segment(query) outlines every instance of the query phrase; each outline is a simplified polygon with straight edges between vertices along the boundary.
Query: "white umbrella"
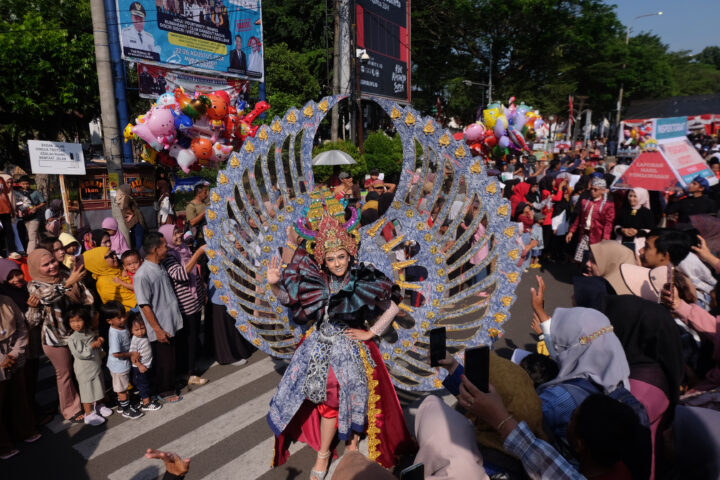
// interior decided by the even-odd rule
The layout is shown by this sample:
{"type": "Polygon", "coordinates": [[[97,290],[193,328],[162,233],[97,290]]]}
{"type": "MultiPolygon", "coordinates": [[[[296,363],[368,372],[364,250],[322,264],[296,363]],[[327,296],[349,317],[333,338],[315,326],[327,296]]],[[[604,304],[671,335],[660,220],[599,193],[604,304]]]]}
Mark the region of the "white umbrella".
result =
{"type": "Polygon", "coordinates": [[[314,158],[312,162],[312,166],[335,165],[349,165],[357,163],[350,155],[340,150],[330,150],[321,153],[314,158]]]}

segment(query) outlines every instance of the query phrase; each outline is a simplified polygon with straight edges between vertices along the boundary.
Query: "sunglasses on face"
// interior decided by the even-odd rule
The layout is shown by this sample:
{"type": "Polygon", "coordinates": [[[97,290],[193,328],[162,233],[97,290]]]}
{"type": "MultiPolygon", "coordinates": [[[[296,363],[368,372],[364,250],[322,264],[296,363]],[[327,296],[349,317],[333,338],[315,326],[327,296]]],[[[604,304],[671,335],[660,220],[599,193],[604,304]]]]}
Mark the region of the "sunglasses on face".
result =
{"type": "Polygon", "coordinates": [[[112,258],[117,258],[117,254],[115,252],[111,251],[103,258],[107,259],[112,258]]]}

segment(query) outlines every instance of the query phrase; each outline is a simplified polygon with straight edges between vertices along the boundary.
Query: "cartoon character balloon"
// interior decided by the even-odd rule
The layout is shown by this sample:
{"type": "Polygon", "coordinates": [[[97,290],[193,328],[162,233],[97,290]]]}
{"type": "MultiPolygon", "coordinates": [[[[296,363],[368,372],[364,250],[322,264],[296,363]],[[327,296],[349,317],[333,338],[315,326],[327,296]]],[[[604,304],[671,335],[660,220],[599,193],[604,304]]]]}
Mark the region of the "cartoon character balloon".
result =
{"type": "Polygon", "coordinates": [[[494,103],[487,106],[489,107],[483,111],[483,118],[485,127],[491,129],[495,127],[497,117],[501,116],[502,110],[502,105],[498,103],[494,103]]]}

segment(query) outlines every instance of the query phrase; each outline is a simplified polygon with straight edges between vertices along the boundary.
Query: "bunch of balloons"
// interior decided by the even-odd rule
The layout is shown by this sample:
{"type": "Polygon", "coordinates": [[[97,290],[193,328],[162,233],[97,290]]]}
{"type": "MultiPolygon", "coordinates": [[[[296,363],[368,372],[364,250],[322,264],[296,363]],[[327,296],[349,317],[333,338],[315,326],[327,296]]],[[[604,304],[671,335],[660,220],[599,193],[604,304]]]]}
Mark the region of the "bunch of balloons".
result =
{"type": "Polygon", "coordinates": [[[465,128],[463,136],[474,155],[492,156],[497,158],[510,153],[510,150],[530,152],[529,142],[541,140],[547,135],[548,129],[543,119],[527,105],[522,102],[519,106],[514,105],[515,97],[509,99],[509,106],[505,107],[500,103],[491,103],[483,112],[483,118],[465,128]]]}
{"type": "Polygon", "coordinates": [[[186,174],[191,169],[198,170],[203,166],[210,166],[226,160],[235,148],[239,148],[247,136],[254,137],[258,127],[251,125],[258,115],[271,108],[266,101],[258,102],[249,113],[243,114],[246,103],[242,102],[237,108],[232,106],[230,97],[226,91],[220,90],[209,93],[197,92],[192,96],[179,87],[173,92],[160,95],[150,110],[137,118],[135,124],[130,123],[125,128],[124,133],[125,141],[138,140],[143,142],[142,159],[154,164],[159,163],[172,167],[179,166],[186,174]]]}

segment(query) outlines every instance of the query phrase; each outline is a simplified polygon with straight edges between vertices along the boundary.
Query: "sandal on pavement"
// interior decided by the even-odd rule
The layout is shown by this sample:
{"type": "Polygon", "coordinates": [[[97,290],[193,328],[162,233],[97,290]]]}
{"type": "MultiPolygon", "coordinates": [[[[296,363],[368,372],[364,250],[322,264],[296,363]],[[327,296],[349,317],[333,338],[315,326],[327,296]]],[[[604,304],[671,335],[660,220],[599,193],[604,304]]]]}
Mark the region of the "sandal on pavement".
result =
{"type": "Polygon", "coordinates": [[[68,419],[69,422],[77,424],[81,424],[85,422],[84,421],[85,414],[82,412],[75,414],[72,418],[68,419]]]}
{"type": "Polygon", "coordinates": [[[209,381],[206,379],[195,375],[191,375],[188,379],[188,385],[205,385],[209,381]]]}
{"type": "MultiPolygon", "coordinates": [[[[310,480],[314,479],[317,480],[324,480],[328,472],[328,467],[323,471],[311,470],[310,475],[310,480]]],[[[317,451],[317,458],[324,459],[330,457],[332,451],[328,450],[330,451],[324,452],[317,451]]]]}
{"type": "Polygon", "coordinates": [[[42,434],[38,433],[35,434],[29,437],[24,440],[25,443],[33,443],[38,440],[42,437],[42,434]]]}
{"type": "Polygon", "coordinates": [[[19,450],[14,448],[2,454],[0,454],[0,459],[5,460],[7,460],[11,458],[19,453],[19,450]]]}
{"type": "Polygon", "coordinates": [[[176,403],[182,400],[183,398],[181,395],[173,394],[167,396],[161,397],[162,403],[176,403]]]}

